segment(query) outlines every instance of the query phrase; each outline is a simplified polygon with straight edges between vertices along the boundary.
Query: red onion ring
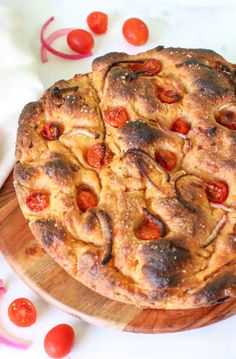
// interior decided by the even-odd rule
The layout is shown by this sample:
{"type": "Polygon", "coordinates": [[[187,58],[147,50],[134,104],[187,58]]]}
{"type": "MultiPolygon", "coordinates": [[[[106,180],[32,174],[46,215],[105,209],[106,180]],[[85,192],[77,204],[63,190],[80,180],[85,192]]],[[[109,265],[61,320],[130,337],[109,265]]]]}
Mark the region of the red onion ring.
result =
{"type": "Polygon", "coordinates": [[[25,350],[29,348],[31,344],[31,343],[23,341],[15,340],[16,339],[11,339],[2,334],[0,334],[0,344],[11,347],[17,349],[21,350],[25,350]]]}
{"type": "Polygon", "coordinates": [[[226,221],[226,215],[222,215],[224,216],[218,222],[214,228],[212,232],[204,242],[200,244],[200,248],[205,248],[213,242],[216,238],[218,234],[218,233],[221,229],[225,223],[226,221]]]}
{"type": "MultiPolygon", "coordinates": [[[[67,35],[71,30],[72,32],[73,28],[66,28],[58,30],[57,30],[50,35],[48,37],[46,40],[49,45],[50,45],[58,38],[67,35]]],[[[47,48],[42,45],[41,48],[41,61],[44,63],[48,62],[47,49],[47,48]]]]}
{"type": "Polygon", "coordinates": [[[0,295],[2,295],[6,292],[6,288],[5,288],[3,279],[0,279],[0,295]]]}
{"type": "Polygon", "coordinates": [[[60,37],[69,33],[72,29],[64,29],[58,30],[53,33],[46,39],[45,37],[45,33],[49,25],[54,19],[54,17],[49,18],[42,27],[40,37],[42,46],[41,51],[41,56],[42,62],[47,62],[46,50],[55,55],[56,56],[66,59],[72,60],[76,60],[89,57],[93,55],[90,51],[88,54],[70,54],[59,51],[53,48],[51,45],[52,42],[59,37],[60,37]],[[45,52],[44,50],[43,48],[45,48],[45,52]]]}

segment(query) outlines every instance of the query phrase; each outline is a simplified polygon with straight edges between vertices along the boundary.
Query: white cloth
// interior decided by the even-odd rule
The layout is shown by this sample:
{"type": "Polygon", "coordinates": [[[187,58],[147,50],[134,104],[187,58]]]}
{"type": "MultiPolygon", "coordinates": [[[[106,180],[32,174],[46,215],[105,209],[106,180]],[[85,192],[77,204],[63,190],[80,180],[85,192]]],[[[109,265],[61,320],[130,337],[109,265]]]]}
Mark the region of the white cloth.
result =
{"type": "MultiPolygon", "coordinates": [[[[129,0],[115,0],[111,1],[103,0],[92,0],[88,1],[80,0],[0,0],[0,145],[0,188],[13,167],[16,130],[18,117],[21,110],[26,103],[40,97],[44,89],[60,78],[71,78],[76,73],[90,72],[93,58],[110,51],[121,51],[132,53],[142,51],[160,44],[168,46],[201,47],[211,48],[219,52],[232,62],[236,62],[236,49],[235,45],[236,29],[234,25],[236,16],[236,4],[234,0],[137,0],[133,2],[129,0]],[[63,27],[77,27],[87,28],[86,17],[93,10],[103,11],[109,14],[109,29],[106,35],[95,37],[94,57],[77,61],[64,60],[49,54],[49,63],[42,64],[40,60],[40,44],[39,35],[42,24],[51,16],[55,16],[55,21],[50,26],[48,33],[63,27]],[[121,32],[123,21],[129,17],[140,17],[148,24],[150,32],[150,38],[147,44],[141,47],[134,47],[125,42],[121,32]]],[[[55,43],[58,48],[68,51],[64,37],[55,43]]]]}
{"type": "Polygon", "coordinates": [[[23,106],[28,102],[38,97],[43,89],[42,84],[33,68],[34,59],[28,45],[25,43],[23,34],[16,31],[15,27],[17,23],[17,12],[0,4],[0,42],[1,46],[0,51],[0,135],[0,188],[11,171],[14,164],[14,150],[18,116],[23,106]]]}

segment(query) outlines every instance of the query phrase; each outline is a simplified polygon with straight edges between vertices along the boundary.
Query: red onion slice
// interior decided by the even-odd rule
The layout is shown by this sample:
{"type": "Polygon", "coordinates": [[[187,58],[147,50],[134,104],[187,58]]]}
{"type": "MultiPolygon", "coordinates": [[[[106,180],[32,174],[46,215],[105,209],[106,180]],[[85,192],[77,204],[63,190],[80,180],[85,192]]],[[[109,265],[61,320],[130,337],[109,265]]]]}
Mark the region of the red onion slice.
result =
{"type": "MultiPolygon", "coordinates": [[[[45,37],[45,33],[49,25],[54,19],[54,17],[49,18],[42,27],[40,36],[41,40],[42,48],[44,48],[48,51],[56,56],[66,59],[72,60],[76,60],[89,57],[90,56],[92,56],[92,53],[90,52],[86,54],[70,54],[59,51],[53,48],[51,45],[52,42],[59,37],[60,37],[69,33],[72,29],[63,29],[56,31],[49,36],[47,40],[45,37]]],[[[46,52],[44,52],[44,49],[41,49],[41,56],[42,62],[47,62],[47,59],[46,52]]]]}
{"type": "Polygon", "coordinates": [[[0,279],[0,295],[2,295],[6,292],[6,288],[5,288],[3,279],[0,279]]]}
{"type": "MultiPolygon", "coordinates": [[[[73,30],[73,28],[63,28],[65,29],[61,29],[54,32],[50,35],[48,37],[46,40],[50,46],[57,38],[67,35],[69,32],[73,30]]],[[[48,58],[47,53],[48,50],[42,44],[41,49],[41,60],[43,63],[48,62],[48,58]]]]}
{"type": "Polygon", "coordinates": [[[218,233],[225,223],[226,221],[226,217],[224,214],[223,216],[219,222],[217,223],[212,232],[204,242],[200,244],[201,249],[202,248],[205,248],[212,243],[215,238],[217,237],[218,233]]]}
{"type": "Polygon", "coordinates": [[[2,334],[0,334],[0,344],[4,345],[17,349],[22,350],[26,350],[30,347],[31,343],[25,341],[21,341],[13,339],[11,339],[2,334]]]}
{"type": "Polygon", "coordinates": [[[228,207],[222,204],[218,204],[216,203],[210,202],[210,205],[215,208],[221,209],[228,212],[231,212],[236,209],[234,209],[230,207],[228,207]]]}

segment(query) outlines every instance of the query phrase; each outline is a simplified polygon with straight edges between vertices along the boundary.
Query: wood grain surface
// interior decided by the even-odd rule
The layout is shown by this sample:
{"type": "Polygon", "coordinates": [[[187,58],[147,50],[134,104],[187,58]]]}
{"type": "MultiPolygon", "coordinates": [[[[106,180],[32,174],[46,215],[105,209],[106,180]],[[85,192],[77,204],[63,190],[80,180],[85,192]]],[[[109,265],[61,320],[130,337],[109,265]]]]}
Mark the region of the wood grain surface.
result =
{"type": "Polygon", "coordinates": [[[31,233],[19,207],[13,187],[11,174],[3,187],[0,191],[0,248],[5,258],[20,278],[45,300],[56,306],[60,309],[72,315],[94,324],[104,325],[126,331],[148,333],[158,333],[173,332],[197,328],[217,322],[226,318],[236,313],[236,299],[220,304],[214,306],[190,310],[153,310],[151,309],[143,310],[131,305],[123,304],[106,298],[92,291],[72,278],[57,264],[48,256],[36,242],[31,233]]]}

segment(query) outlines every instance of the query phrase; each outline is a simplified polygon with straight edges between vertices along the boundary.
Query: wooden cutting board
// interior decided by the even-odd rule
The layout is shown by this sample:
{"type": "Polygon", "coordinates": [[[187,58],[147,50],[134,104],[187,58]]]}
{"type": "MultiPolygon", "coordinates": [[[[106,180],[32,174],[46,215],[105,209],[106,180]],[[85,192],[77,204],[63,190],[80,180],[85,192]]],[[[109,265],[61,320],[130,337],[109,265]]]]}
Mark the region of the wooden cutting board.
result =
{"type": "Polygon", "coordinates": [[[12,174],[8,179],[3,187],[0,191],[0,248],[5,258],[20,278],[33,290],[46,300],[56,306],[60,309],[74,316],[78,317],[94,324],[99,324],[117,328],[124,331],[148,333],[159,333],[180,331],[197,328],[222,320],[236,313],[236,299],[210,307],[190,310],[153,310],[151,309],[143,310],[131,305],[123,304],[106,298],[92,291],[73,279],[43,251],[41,247],[36,243],[20,210],[13,187],[12,178],[12,174]]]}

